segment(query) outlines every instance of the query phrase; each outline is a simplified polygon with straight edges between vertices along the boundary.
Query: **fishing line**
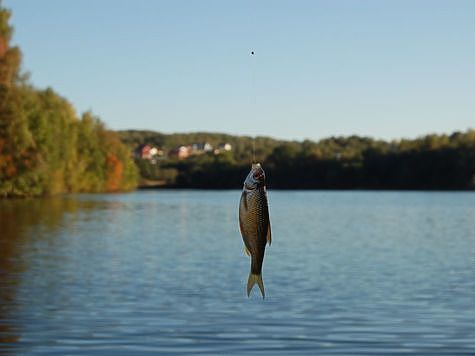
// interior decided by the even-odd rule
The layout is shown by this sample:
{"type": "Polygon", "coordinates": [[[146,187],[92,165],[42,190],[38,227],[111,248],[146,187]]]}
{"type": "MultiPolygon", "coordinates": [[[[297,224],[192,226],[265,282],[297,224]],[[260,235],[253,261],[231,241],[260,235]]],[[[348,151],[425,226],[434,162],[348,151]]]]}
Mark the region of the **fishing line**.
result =
{"type": "Polygon", "coordinates": [[[252,163],[255,163],[256,162],[255,155],[255,135],[253,138],[253,149],[252,154],[253,152],[252,157],[252,163]]]}
{"type": "MultiPolygon", "coordinates": [[[[250,54],[251,60],[251,110],[256,110],[257,95],[256,95],[255,74],[255,64],[254,66],[255,59],[254,61],[255,54],[254,50],[251,50],[250,54]]],[[[251,165],[255,163],[256,163],[255,152],[255,142],[256,138],[254,134],[252,137],[252,158],[251,165]]],[[[251,116],[254,117],[254,115],[251,116]]]]}
{"type": "MultiPolygon", "coordinates": [[[[255,49],[251,47],[249,56],[250,64],[251,86],[251,91],[250,110],[252,110],[252,115],[250,115],[250,119],[255,122],[258,120],[257,106],[257,97],[255,71],[256,62],[255,49]]],[[[256,24],[255,11],[250,11],[249,21],[250,35],[251,35],[250,42],[252,43],[256,41],[254,29],[256,24]]],[[[256,163],[255,150],[255,144],[256,138],[253,132],[252,139],[252,158],[251,165],[256,163]]]]}

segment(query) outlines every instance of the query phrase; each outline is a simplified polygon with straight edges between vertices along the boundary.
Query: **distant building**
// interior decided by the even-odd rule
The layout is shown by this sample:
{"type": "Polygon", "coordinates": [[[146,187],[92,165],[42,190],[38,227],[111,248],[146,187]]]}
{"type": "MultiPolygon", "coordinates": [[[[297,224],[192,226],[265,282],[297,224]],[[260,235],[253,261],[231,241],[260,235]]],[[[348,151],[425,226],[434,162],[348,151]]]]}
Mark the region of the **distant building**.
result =
{"type": "Polygon", "coordinates": [[[191,145],[182,145],[177,147],[173,149],[169,152],[169,157],[172,158],[184,159],[190,156],[195,155],[201,155],[209,152],[213,152],[213,147],[210,143],[204,142],[202,143],[194,143],[191,145]]]}
{"type": "Polygon", "coordinates": [[[134,156],[137,158],[149,160],[155,160],[160,157],[163,156],[164,152],[159,148],[152,146],[148,144],[141,144],[136,148],[134,152],[134,156]]]}
{"type": "Polygon", "coordinates": [[[205,142],[203,143],[196,143],[192,144],[191,149],[191,153],[194,154],[202,154],[204,153],[213,151],[213,146],[209,143],[205,142]]]}
{"type": "Polygon", "coordinates": [[[229,143],[223,143],[219,145],[218,144],[218,149],[222,150],[223,151],[231,151],[232,149],[232,145],[229,143]]]}
{"type": "Polygon", "coordinates": [[[189,157],[191,155],[192,147],[190,146],[183,146],[183,145],[171,150],[169,153],[169,157],[172,158],[184,159],[189,157]]]}
{"type": "Polygon", "coordinates": [[[218,147],[214,150],[214,154],[218,154],[224,152],[231,151],[232,149],[232,145],[228,143],[222,143],[217,146],[218,147]]]}

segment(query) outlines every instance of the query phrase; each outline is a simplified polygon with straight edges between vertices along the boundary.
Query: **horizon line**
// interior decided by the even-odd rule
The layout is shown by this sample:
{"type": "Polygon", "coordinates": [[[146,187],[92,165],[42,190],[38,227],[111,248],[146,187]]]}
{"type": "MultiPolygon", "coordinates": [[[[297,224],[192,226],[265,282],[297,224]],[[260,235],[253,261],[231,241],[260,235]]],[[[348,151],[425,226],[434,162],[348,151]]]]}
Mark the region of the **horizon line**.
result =
{"type": "Polygon", "coordinates": [[[265,135],[261,134],[257,135],[253,135],[218,131],[198,130],[194,131],[179,131],[171,132],[161,131],[154,129],[133,128],[121,129],[110,129],[117,132],[122,131],[147,131],[165,135],[178,135],[201,134],[226,135],[230,136],[250,138],[252,139],[263,138],[272,139],[278,141],[298,142],[309,141],[319,142],[320,141],[332,138],[347,138],[354,137],[371,139],[375,141],[383,141],[388,142],[408,140],[415,140],[430,136],[450,136],[457,133],[467,133],[471,131],[475,131],[475,127],[468,127],[462,130],[456,130],[448,133],[446,132],[428,132],[424,134],[419,134],[415,136],[409,137],[385,138],[377,137],[370,135],[363,135],[355,133],[351,134],[335,134],[318,138],[283,138],[270,135],[265,135]]]}

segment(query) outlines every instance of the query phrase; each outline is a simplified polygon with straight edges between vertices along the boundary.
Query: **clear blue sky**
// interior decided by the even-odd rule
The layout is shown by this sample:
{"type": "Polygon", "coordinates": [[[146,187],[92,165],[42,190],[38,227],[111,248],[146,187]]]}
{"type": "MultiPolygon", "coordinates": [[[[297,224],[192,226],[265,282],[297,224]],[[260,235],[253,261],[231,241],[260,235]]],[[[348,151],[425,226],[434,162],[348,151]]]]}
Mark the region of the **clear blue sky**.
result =
{"type": "Polygon", "coordinates": [[[71,101],[80,112],[90,109],[113,129],[138,128],[167,132],[214,131],[295,139],[357,134],[383,138],[413,137],[428,133],[446,133],[475,127],[475,1],[437,0],[352,1],[348,0],[307,1],[139,0],[6,0],[3,4],[13,11],[14,40],[24,52],[24,69],[32,73],[31,81],[38,87],[50,86],[71,101]]]}

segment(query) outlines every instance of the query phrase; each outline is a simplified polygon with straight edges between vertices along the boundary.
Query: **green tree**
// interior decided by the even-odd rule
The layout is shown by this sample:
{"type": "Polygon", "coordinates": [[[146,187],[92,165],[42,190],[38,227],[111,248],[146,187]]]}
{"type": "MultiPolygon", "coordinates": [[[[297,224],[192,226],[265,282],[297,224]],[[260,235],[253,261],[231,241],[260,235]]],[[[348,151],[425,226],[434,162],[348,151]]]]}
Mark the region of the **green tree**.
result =
{"type": "Polygon", "coordinates": [[[106,129],[103,123],[91,113],[86,113],[79,119],[72,105],[66,100],[49,88],[45,90],[37,90],[27,82],[26,77],[20,74],[21,53],[18,47],[11,47],[10,42],[13,31],[9,24],[10,12],[2,7],[0,2],[0,196],[24,196],[47,195],[68,192],[94,192],[127,190],[135,188],[138,178],[137,171],[128,149],[120,140],[116,133],[106,129]]]}

